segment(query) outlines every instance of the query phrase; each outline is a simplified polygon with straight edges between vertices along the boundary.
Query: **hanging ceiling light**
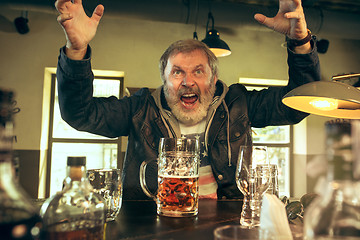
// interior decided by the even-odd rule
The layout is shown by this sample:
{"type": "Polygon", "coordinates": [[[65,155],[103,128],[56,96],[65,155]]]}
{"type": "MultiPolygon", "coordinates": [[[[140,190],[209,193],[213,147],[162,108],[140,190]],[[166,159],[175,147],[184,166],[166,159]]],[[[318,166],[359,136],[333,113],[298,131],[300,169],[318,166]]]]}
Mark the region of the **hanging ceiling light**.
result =
{"type": "Polygon", "coordinates": [[[193,34],[193,39],[198,40],[197,29],[198,16],[199,8],[199,2],[200,1],[196,0],[196,6],[195,21],[195,28],[193,34]]]}
{"type": "Polygon", "coordinates": [[[336,81],[348,79],[360,76],[359,72],[354,74],[349,74],[336,76],[332,77],[333,81],[319,81],[306,84],[296,88],[289,92],[283,97],[282,102],[286,105],[297,110],[317,115],[330,117],[352,119],[360,119],[360,90],[357,88],[348,84],[336,81]]]}
{"type": "Polygon", "coordinates": [[[27,17],[28,13],[27,11],[22,11],[21,16],[21,17],[16,18],[14,21],[15,26],[17,31],[21,34],[25,34],[29,32],[28,19],[27,17]]]}
{"type": "Polygon", "coordinates": [[[201,41],[206,44],[215,55],[215,56],[220,57],[227,56],[231,54],[231,51],[229,47],[224,41],[220,39],[220,33],[216,30],[214,28],[214,18],[211,12],[209,12],[208,17],[206,28],[206,38],[201,41]],[[212,29],[208,30],[210,19],[212,22],[212,29]]]}

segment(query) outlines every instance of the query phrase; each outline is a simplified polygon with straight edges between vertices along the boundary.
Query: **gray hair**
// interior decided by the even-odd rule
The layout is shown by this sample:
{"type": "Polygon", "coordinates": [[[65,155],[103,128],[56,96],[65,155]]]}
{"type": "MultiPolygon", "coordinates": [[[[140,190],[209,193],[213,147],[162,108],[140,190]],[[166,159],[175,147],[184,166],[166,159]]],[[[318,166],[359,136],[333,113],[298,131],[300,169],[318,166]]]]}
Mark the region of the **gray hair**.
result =
{"type": "Polygon", "coordinates": [[[212,74],[213,78],[214,76],[218,77],[218,62],[217,58],[212,51],[208,48],[206,44],[200,41],[193,39],[187,39],[185,40],[180,40],[173,43],[167,48],[161,57],[159,62],[160,74],[160,75],[163,82],[164,84],[165,80],[164,72],[167,65],[168,59],[173,55],[181,52],[182,53],[189,53],[195,50],[200,50],[204,52],[208,59],[208,63],[211,69],[212,74]]]}

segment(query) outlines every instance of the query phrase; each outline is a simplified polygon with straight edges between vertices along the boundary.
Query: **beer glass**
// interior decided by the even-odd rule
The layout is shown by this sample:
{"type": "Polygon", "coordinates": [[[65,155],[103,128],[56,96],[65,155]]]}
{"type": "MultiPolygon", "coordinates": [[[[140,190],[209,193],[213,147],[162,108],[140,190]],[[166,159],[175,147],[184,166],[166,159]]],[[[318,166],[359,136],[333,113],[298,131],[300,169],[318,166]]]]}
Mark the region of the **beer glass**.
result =
{"type": "Polygon", "coordinates": [[[121,173],[120,169],[88,169],[87,174],[88,178],[95,191],[103,197],[106,203],[106,222],[113,221],[117,216],[120,210],[122,203],[122,190],[121,177],[121,173]]]}
{"type": "Polygon", "coordinates": [[[241,226],[245,228],[252,228],[260,225],[260,209],[262,196],[268,188],[270,184],[270,167],[269,160],[267,156],[267,150],[266,146],[241,146],[235,176],[237,185],[239,189],[243,194],[244,198],[240,221],[241,226]]]}
{"type": "Polygon", "coordinates": [[[146,186],[145,173],[147,162],[143,162],[140,168],[140,182],[144,193],[155,200],[157,204],[157,212],[159,215],[173,217],[183,217],[194,216],[198,214],[199,180],[200,144],[198,139],[178,138],[161,138],[159,144],[158,171],[158,189],[156,194],[151,193],[146,186]]]}
{"type": "Polygon", "coordinates": [[[245,229],[243,228],[239,225],[226,225],[218,227],[214,231],[214,239],[217,240],[276,240],[274,239],[279,240],[278,239],[273,232],[266,229],[259,228],[249,229],[245,229]]]}

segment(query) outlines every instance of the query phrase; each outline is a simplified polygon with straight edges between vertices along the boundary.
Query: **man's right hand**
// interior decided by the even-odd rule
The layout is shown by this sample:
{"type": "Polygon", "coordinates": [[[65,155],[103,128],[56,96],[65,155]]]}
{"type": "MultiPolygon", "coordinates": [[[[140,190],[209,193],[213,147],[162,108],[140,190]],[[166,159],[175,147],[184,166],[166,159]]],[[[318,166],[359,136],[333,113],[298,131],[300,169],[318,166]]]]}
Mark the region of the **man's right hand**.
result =
{"type": "Polygon", "coordinates": [[[104,7],[101,4],[96,7],[90,19],[86,14],[82,5],[82,0],[62,0],[58,0],[54,3],[56,8],[60,14],[57,19],[60,24],[64,30],[67,42],[66,45],[66,53],[69,58],[76,60],[82,60],[86,53],[87,47],[90,42],[94,37],[99,23],[104,11],[104,7]]]}

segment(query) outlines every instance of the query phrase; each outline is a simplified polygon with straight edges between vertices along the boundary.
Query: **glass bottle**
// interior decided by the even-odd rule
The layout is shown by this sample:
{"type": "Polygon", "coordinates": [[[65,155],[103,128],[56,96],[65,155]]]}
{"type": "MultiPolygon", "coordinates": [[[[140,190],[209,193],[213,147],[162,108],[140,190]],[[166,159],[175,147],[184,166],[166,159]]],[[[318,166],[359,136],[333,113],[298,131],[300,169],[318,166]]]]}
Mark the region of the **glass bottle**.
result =
{"type": "Polygon", "coordinates": [[[14,136],[13,133],[13,99],[14,95],[12,91],[0,89],[0,239],[5,240],[19,239],[24,240],[28,240],[39,239],[42,224],[41,219],[36,209],[32,204],[29,197],[18,183],[15,177],[15,171],[12,162],[13,155],[12,152],[13,147],[12,146],[14,136]]]}
{"type": "Polygon", "coordinates": [[[105,209],[105,203],[102,197],[98,194],[94,192],[86,175],[86,157],[67,157],[67,175],[64,181],[64,186],[62,190],[44,202],[41,208],[40,213],[43,219],[44,227],[44,238],[49,240],[58,239],[76,240],[74,239],[95,240],[104,239],[105,209]]]}
{"type": "Polygon", "coordinates": [[[326,152],[328,163],[328,171],[327,175],[328,181],[328,185],[326,190],[322,196],[317,199],[309,207],[305,213],[304,220],[304,234],[306,240],[333,239],[351,240],[360,239],[360,172],[360,157],[359,153],[360,149],[360,120],[337,120],[328,122],[325,124],[326,132],[326,152]]]}

